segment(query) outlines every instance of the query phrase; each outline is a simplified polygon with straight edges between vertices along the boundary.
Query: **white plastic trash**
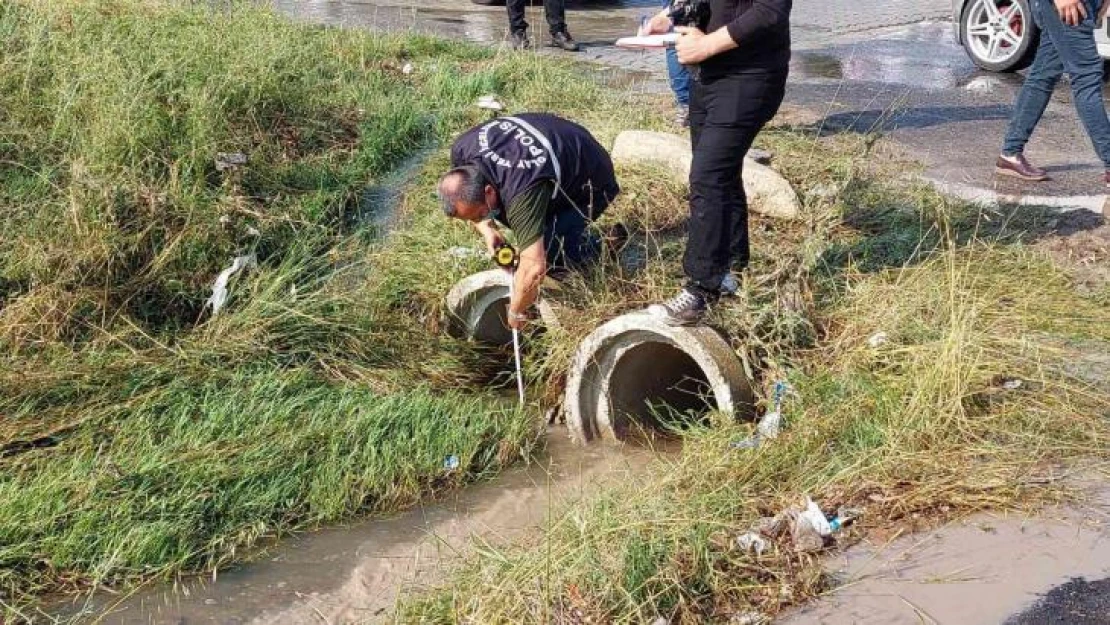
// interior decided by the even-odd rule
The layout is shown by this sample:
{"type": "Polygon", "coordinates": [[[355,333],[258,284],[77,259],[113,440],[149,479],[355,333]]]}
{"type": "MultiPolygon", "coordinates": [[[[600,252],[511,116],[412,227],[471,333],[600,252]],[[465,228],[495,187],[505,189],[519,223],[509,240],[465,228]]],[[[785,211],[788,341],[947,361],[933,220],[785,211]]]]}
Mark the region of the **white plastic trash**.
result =
{"type": "Polygon", "coordinates": [[[871,348],[876,349],[882,346],[888,342],[888,337],[887,333],[883,332],[878,332],[870,337],[868,340],[868,344],[871,348]]]}
{"type": "Polygon", "coordinates": [[[217,277],[212,286],[212,294],[205,304],[211,308],[213,318],[218,314],[226,302],[228,293],[226,288],[231,277],[242,269],[258,266],[255,255],[251,254],[237,257],[233,261],[232,265],[224,269],[217,277]]]}
{"type": "Polygon", "coordinates": [[[492,95],[485,95],[480,97],[477,102],[477,106],[482,109],[498,111],[504,110],[504,106],[497,100],[496,96],[491,94],[492,95]]]}
{"type": "Polygon", "coordinates": [[[762,555],[768,546],[767,541],[759,535],[753,532],[748,532],[737,537],[736,542],[737,546],[742,550],[746,552],[753,552],[758,556],[762,555]]]}

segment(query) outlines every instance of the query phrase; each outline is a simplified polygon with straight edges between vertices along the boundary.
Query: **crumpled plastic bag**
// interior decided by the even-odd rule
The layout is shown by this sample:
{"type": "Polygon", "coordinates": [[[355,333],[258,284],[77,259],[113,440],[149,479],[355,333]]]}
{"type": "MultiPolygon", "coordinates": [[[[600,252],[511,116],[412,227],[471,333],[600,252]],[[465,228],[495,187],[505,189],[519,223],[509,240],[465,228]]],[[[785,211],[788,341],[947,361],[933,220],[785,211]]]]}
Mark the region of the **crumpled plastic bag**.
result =
{"type": "Polygon", "coordinates": [[[205,305],[211,307],[212,315],[214,318],[220,311],[226,302],[228,293],[226,288],[231,277],[238,272],[247,268],[252,268],[257,266],[257,260],[254,254],[247,255],[236,257],[233,261],[232,265],[224,269],[217,277],[212,286],[212,294],[207,300],[205,305]]]}
{"type": "Polygon", "coordinates": [[[758,534],[753,532],[748,532],[741,535],[736,538],[736,543],[739,548],[746,552],[753,552],[760,557],[769,546],[768,542],[758,534]]]}

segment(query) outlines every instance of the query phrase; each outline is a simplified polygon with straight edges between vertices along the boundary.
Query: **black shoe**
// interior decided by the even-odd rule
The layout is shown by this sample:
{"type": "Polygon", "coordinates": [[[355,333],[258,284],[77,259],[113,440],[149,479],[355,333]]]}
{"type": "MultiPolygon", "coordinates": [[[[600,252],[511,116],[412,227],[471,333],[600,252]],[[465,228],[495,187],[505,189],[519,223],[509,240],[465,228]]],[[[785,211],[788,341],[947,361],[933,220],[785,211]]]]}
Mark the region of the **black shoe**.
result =
{"type": "Polygon", "coordinates": [[[515,31],[510,33],[510,38],[509,42],[512,49],[517,50],[523,50],[530,49],[532,45],[525,29],[521,31],[515,31]]]}
{"type": "Polygon", "coordinates": [[[711,305],[711,297],[687,286],[677,296],[661,304],[652,305],[647,309],[648,313],[671,326],[685,326],[696,325],[700,323],[711,305]]]}
{"type": "Polygon", "coordinates": [[[552,34],[550,46],[553,47],[560,48],[566,51],[575,52],[579,51],[579,44],[573,40],[568,31],[562,31],[557,33],[552,34]]]}

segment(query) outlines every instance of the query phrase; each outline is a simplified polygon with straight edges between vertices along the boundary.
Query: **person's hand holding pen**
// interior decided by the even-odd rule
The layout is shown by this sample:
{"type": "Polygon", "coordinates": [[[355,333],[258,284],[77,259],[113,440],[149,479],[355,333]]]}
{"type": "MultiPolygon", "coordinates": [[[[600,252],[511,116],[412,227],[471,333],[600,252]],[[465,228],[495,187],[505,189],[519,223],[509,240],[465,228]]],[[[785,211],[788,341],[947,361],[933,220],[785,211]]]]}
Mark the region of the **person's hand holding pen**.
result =
{"type": "Polygon", "coordinates": [[[643,19],[637,33],[638,36],[646,36],[656,34],[664,34],[670,31],[673,25],[672,24],[667,10],[664,10],[648,19],[643,19]]]}

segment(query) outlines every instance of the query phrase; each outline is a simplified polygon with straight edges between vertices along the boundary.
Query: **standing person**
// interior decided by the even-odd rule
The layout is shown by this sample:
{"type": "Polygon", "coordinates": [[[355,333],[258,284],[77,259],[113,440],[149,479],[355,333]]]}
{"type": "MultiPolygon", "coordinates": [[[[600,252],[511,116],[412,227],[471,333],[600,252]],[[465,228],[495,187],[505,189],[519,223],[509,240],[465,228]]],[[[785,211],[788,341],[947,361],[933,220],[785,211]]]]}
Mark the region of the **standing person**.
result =
{"type": "Polygon", "coordinates": [[[437,190],[446,216],[470,221],[484,240],[491,256],[504,240],[496,222],[513,230],[520,252],[508,314],[509,326],[518,330],[527,320],[526,314],[537,296],[540,284],[551,268],[577,268],[600,259],[603,241],[586,230],[591,222],[600,216],[620,191],[609,154],[585,128],[554,115],[529,113],[493,119],[462,134],[451,148],[452,169],[440,178],[437,190]]]}
{"type": "MultiPolygon", "coordinates": [[[[661,304],[651,306],[648,311],[674,326],[699,324],[709,307],[717,301],[732,271],[743,272],[749,261],[747,201],[741,179],[743,159],[759,131],[777,112],[784,96],[790,56],[789,18],[792,0],[708,0],[710,8],[708,23],[703,27],[677,27],[676,53],[681,64],[699,66],[699,75],[691,87],[690,122],[693,157],[690,175],[690,215],[683,267],[687,282],[678,295],[661,304]]],[[[649,34],[666,32],[672,25],[666,10],[652,18],[646,30],[649,34]]]]}
{"type": "MultiPolygon", "coordinates": [[[[573,52],[579,51],[579,46],[570,35],[565,20],[565,0],[544,0],[544,8],[551,38],[550,46],[573,52]]],[[[514,49],[525,49],[532,46],[527,33],[529,25],[525,19],[525,12],[526,0],[506,0],[506,4],[510,26],[510,40],[514,49]]]]}
{"type": "Polygon", "coordinates": [[[690,124],[689,119],[690,86],[691,78],[688,70],[679,62],[676,48],[668,47],[666,51],[666,59],[670,86],[675,98],[676,111],[673,122],[679,127],[688,128],[690,124]]]}
{"type": "Polygon", "coordinates": [[[1034,19],[1041,32],[1039,48],[1014,106],[1014,110],[996,166],[997,173],[1032,181],[1050,180],[1047,171],[1031,164],[1024,155],[1024,149],[1046,108],[1056,85],[1065,71],[1069,74],[1074,104],[1097,154],[1104,163],[1103,183],[1110,188],[1110,120],[1107,116],[1102,90],[1103,61],[1098,53],[1094,35],[1095,22],[1105,17],[1110,0],[1031,0],[1031,11],[1034,19]]]}
{"type": "MultiPolygon", "coordinates": [[[[674,120],[675,125],[684,128],[689,127],[689,110],[691,75],[687,68],[679,62],[676,48],[668,46],[665,51],[669,85],[674,96],[676,109],[674,120]]],[[[647,17],[645,17],[638,33],[640,36],[649,34],[647,17]]],[[[669,11],[671,0],[664,0],[664,11],[669,11]]]]}

